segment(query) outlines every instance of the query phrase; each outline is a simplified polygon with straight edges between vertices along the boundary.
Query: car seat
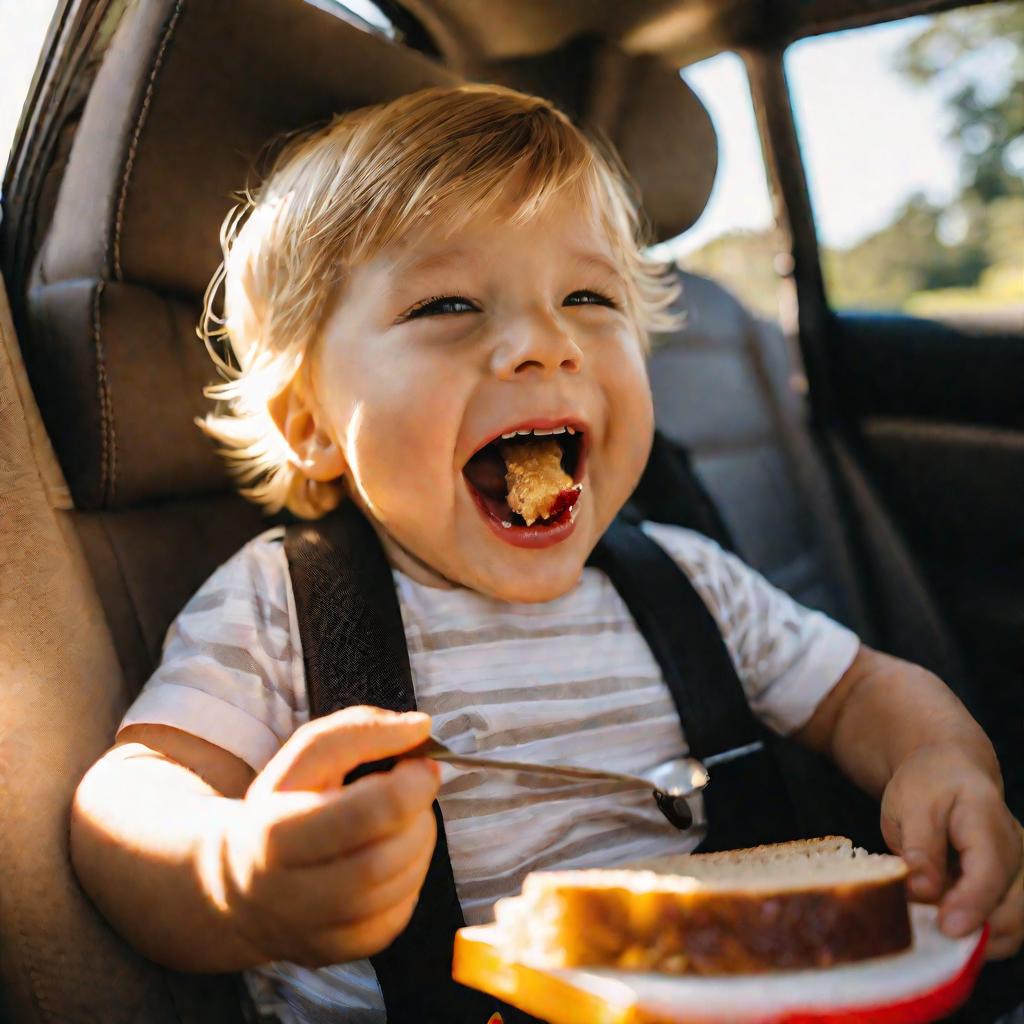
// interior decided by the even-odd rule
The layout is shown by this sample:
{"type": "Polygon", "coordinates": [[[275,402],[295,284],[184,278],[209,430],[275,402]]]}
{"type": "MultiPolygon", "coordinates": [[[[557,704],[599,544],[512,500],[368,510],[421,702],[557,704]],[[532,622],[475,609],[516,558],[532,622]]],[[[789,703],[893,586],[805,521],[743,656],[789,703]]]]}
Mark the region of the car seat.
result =
{"type": "MultiPolygon", "coordinates": [[[[0,487],[2,590],[0,594],[0,729],[0,1002],[12,1024],[167,1024],[240,1021],[237,978],[179,975],[144,960],[117,937],[78,888],[67,858],[67,814],[76,782],[111,740],[117,722],[159,657],[164,631],[185,600],[214,568],[267,523],[258,510],[232,494],[222,463],[194,426],[211,366],[194,332],[203,290],[219,258],[216,229],[267,138],[281,131],[454,77],[427,57],[360,30],[302,0],[250,0],[247,4],[153,0],[125,7],[76,125],[67,159],[57,150],[34,217],[39,244],[24,289],[15,294],[20,349],[4,306],[0,311],[0,487]]],[[[799,597],[868,632],[857,568],[841,530],[833,487],[806,434],[790,380],[795,371],[779,331],[757,323],[718,285],[689,275],[683,277],[687,325],[663,340],[653,359],[656,404],[662,428],[694,449],[698,467],[749,561],[799,597]]],[[[714,134],[706,114],[673,70],[586,40],[569,44],[588,74],[572,77],[569,60],[543,58],[467,70],[477,76],[543,90],[619,143],[663,238],[686,229],[705,205],[715,170],[714,134]],[[682,150],[689,154],[685,174],[673,159],[682,150]]]]}

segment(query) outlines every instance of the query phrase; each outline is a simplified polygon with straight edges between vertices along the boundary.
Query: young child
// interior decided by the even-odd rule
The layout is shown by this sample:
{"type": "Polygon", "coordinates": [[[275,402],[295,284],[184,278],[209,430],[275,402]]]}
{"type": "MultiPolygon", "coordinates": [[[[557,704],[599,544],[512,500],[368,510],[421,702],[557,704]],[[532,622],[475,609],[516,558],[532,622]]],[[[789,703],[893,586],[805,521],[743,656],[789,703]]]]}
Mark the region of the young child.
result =
{"type": "MultiPolygon", "coordinates": [[[[665,821],[649,795],[470,771],[441,773],[418,758],[341,786],[353,767],[409,750],[432,731],[458,750],[543,762],[571,762],[637,773],[687,750],[680,723],[656,663],[608,578],[584,562],[636,485],[651,445],[654,415],[645,368],[647,333],[663,322],[673,288],[642,255],[637,214],[615,166],[545,101],[493,86],[428,90],[346,116],[288,144],[243,223],[232,217],[225,232],[225,338],[240,369],[214,392],[228,407],[205,426],[229,450],[254,501],[310,519],[353,501],[373,524],[393,569],[420,712],[400,714],[360,706],[309,722],[301,644],[280,528],[258,536],[216,572],[179,615],[168,633],[162,662],[126,715],[115,743],[81,782],[73,810],[71,851],[82,884],[115,927],[149,958],[186,971],[243,971],[266,1019],[383,1021],[383,1001],[369,960],[402,932],[416,903],[435,843],[434,799],[439,798],[458,892],[467,922],[485,921],[495,900],[515,892],[530,869],[611,865],[695,845],[665,821]],[[540,497],[507,493],[516,471],[540,497]]],[[[1003,799],[999,767],[987,738],[945,686],[925,670],[872,651],[839,624],[800,606],[709,540],[683,529],[645,523],[644,529],[688,574],[719,626],[752,708],[768,725],[828,754],[865,790],[881,799],[884,835],[910,866],[912,896],[941,903],[941,926],[952,936],[992,923],[991,957],[1015,953],[1024,934],[1020,835],[1003,799]],[[959,853],[960,875],[947,871],[947,849],[959,853]]]]}

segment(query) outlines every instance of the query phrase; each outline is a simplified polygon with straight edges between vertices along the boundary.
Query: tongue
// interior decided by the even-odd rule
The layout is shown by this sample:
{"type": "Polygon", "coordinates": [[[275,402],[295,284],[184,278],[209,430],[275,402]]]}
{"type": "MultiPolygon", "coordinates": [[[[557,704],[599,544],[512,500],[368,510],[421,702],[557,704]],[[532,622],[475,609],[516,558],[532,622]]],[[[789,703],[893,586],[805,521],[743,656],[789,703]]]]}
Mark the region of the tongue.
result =
{"type": "Polygon", "coordinates": [[[473,456],[464,468],[464,474],[475,489],[488,498],[504,501],[507,490],[505,461],[494,446],[488,446],[473,456]]]}

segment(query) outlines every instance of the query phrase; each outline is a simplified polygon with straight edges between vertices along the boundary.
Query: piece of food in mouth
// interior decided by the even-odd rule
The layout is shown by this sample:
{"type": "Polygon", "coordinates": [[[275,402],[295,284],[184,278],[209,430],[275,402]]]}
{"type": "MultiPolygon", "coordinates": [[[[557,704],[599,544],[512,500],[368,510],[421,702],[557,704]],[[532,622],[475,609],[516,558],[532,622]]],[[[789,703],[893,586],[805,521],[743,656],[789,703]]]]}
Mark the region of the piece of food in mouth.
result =
{"type": "Polygon", "coordinates": [[[562,469],[562,447],[553,437],[517,444],[508,443],[498,446],[506,464],[507,503],[512,511],[519,514],[530,527],[536,520],[550,518],[561,494],[573,487],[572,478],[562,469]]]}
{"type": "Polygon", "coordinates": [[[573,479],[583,474],[584,444],[582,432],[567,425],[554,428],[519,429],[497,437],[474,454],[463,468],[463,474],[479,506],[502,526],[541,529],[560,524],[573,517],[583,487],[573,479]]]}
{"type": "Polygon", "coordinates": [[[826,967],[903,951],[912,944],[905,886],[907,867],[900,857],[870,854],[840,836],[721,853],[667,856],[617,869],[538,872],[525,877],[521,896],[498,901],[495,911],[502,950],[506,958],[545,968],[602,967],[676,974],[730,974],[826,967]]]}

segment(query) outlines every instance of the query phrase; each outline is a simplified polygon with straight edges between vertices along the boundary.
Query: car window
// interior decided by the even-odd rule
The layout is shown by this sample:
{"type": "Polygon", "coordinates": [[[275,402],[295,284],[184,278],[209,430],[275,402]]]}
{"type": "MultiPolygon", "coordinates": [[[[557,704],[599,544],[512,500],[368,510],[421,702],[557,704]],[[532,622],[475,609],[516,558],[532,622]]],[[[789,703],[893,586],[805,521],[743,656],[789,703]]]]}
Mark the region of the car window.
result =
{"type": "Polygon", "coordinates": [[[803,40],[788,48],[786,66],[817,225],[829,301],[835,309],[895,310],[928,318],[1024,310],[1024,3],[985,5],[803,40]]]}
{"type": "Polygon", "coordinates": [[[775,320],[779,313],[777,265],[784,244],[775,227],[767,179],[746,72],[740,57],[730,51],[686,67],[680,73],[708,109],[718,135],[719,165],[710,201],[696,224],[682,235],[651,250],[658,258],[674,258],[686,270],[712,278],[731,290],[754,314],[775,320]]]}
{"type": "Polygon", "coordinates": [[[400,41],[398,32],[390,19],[373,0],[305,0],[315,6],[337,16],[363,30],[382,35],[400,41]]]}
{"type": "Polygon", "coordinates": [[[29,91],[49,25],[58,0],[33,0],[29,3],[19,0],[0,0],[0,100],[0,169],[6,165],[22,110],[29,91]]]}

